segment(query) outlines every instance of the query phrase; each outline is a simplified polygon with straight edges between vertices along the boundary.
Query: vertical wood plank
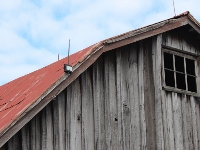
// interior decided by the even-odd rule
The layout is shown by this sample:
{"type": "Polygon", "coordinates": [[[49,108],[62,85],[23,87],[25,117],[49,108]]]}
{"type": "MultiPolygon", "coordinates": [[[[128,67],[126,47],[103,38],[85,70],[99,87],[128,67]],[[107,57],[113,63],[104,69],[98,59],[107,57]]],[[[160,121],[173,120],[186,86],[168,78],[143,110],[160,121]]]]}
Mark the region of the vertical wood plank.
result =
{"type": "Polygon", "coordinates": [[[116,89],[115,65],[115,53],[113,52],[109,52],[105,57],[104,62],[105,60],[104,67],[104,83],[105,89],[104,87],[105,93],[105,123],[106,137],[107,149],[118,149],[118,125],[117,108],[116,89]]]}
{"type": "Polygon", "coordinates": [[[123,134],[124,136],[123,129],[123,116],[122,111],[123,113],[123,108],[121,92],[122,91],[121,88],[121,72],[122,74],[121,69],[122,71],[121,62],[121,52],[122,51],[118,50],[116,52],[116,71],[117,87],[117,94],[118,110],[118,138],[119,148],[120,150],[124,150],[124,139],[123,134]]]}
{"type": "Polygon", "coordinates": [[[172,47],[182,50],[182,42],[181,37],[180,37],[178,32],[174,33],[175,32],[170,32],[171,34],[170,33],[171,47],[172,47]]]}
{"type": "Polygon", "coordinates": [[[71,149],[81,150],[81,119],[82,121],[81,114],[81,89],[79,79],[78,77],[71,85],[72,86],[71,95],[71,103],[70,107],[71,111],[70,123],[70,149],[71,149]]]}
{"type": "Polygon", "coordinates": [[[44,150],[53,150],[53,129],[52,124],[53,126],[52,119],[52,114],[51,105],[47,105],[42,111],[41,116],[41,136],[40,134],[41,138],[41,149],[44,150]]]}
{"type": "Polygon", "coordinates": [[[42,150],[46,150],[47,149],[46,144],[47,146],[47,134],[46,125],[47,127],[46,120],[46,111],[43,110],[41,114],[41,138],[42,136],[41,141],[41,148],[42,150]]]}
{"type": "Polygon", "coordinates": [[[182,113],[181,106],[181,99],[180,94],[174,93],[173,93],[172,97],[173,109],[174,129],[175,145],[175,149],[184,149],[183,146],[183,134],[182,134],[183,132],[182,127],[183,129],[182,124],[182,115],[181,111],[182,113]]]}
{"type": "Polygon", "coordinates": [[[111,136],[112,132],[110,126],[111,128],[111,122],[112,122],[111,118],[110,109],[109,92],[110,92],[109,89],[109,64],[108,60],[109,61],[108,57],[105,57],[104,62],[105,60],[104,67],[104,83],[105,97],[104,95],[105,103],[105,128],[106,138],[106,142],[107,148],[105,149],[112,149],[112,138],[111,136]]]}
{"type": "Polygon", "coordinates": [[[163,131],[164,145],[164,149],[168,149],[169,147],[169,141],[168,128],[167,123],[168,125],[167,114],[167,105],[166,107],[167,104],[166,93],[162,91],[162,112],[163,116],[162,114],[163,123],[162,121],[163,125],[163,131]]]}
{"type": "Polygon", "coordinates": [[[173,111],[172,98],[172,94],[174,93],[170,92],[168,93],[167,91],[167,100],[166,98],[167,104],[166,103],[167,111],[167,119],[168,133],[169,137],[168,135],[169,140],[168,138],[169,144],[169,149],[175,149],[175,145],[174,141],[175,143],[174,138],[175,140],[174,133],[173,118],[173,111]]]}
{"type": "Polygon", "coordinates": [[[8,150],[21,150],[22,149],[21,144],[20,138],[21,140],[20,135],[21,137],[20,132],[16,133],[8,142],[8,150]]]}
{"type": "MultiPolygon", "coordinates": [[[[168,128],[167,111],[167,100],[166,96],[167,96],[165,91],[162,91],[161,96],[162,113],[163,127],[163,133],[164,145],[164,149],[168,150],[170,146],[169,145],[169,139],[168,128]]],[[[158,57],[156,50],[157,44],[156,45],[157,38],[155,37],[153,37],[152,45],[153,49],[153,65],[156,66],[156,63],[159,63],[155,60],[160,60],[156,58],[158,57]]],[[[164,77],[162,76],[163,70],[162,71],[163,67],[162,62],[163,62],[162,53],[161,54],[161,63],[160,61],[161,65],[161,83],[162,85],[165,81],[164,82],[164,77]]],[[[162,43],[163,45],[167,45],[166,43],[167,41],[166,36],[167,38],[167,33],[162,33],[162,43]]],[[[155,68],[154,70],[154,74],[156,74],[156,67],[152,67],[155,68]]],[[[157,79],[155,75],[154,76],[154,81],[158,80],[157,79]]]]}
{"type": "Polygon", "coordinates": [[[141,127],[140,131],[141,129],[141,149],[147,149],[146,132],[147,132],[146,127],[145,109],[144,94],[144,54],[143,41],[140,41],[139,44],[139,52],[138,56],[139,60],[138,59],[139,66],[138,71],[139,69],[139,91],[140,107],[140,116],[141,120],[140,121],[141,127]]]}
{"type": "MultiPolygon", "coordinates": [[[[147,127],[147,149],[156,149],[156,137],[155,118],[155,95],[154,86],[153,75],[153,71],[152,52],[152,41],[148,39],[144,40],[144,78],[144,89],[145,109],[145,115],[147,127]]],[[[161,99],[159,99],[160,106],[159,106],[161,110],[161,99]]],[[[163,131],[163,127],[161,127],[161,132],[163,131]]],[[[162,112],[163,111],[159,112],[161,115],[162,117],[162,112]]],[[[161,44],[161,40],[159,44],[160,46],[161,44]]],[[[159,70],[160,72],[162,71],[160,70],[159,70]]],[[[162,120],[161,118],[160,120],[162,120]]],[[[163,141],[162,142],[163,144],[163,141]]]]}
{"type": "Polygon", "coordinates": [[[65,148],[65,92],[61,92],[53,102],[53,111],[54,125],[53,127],[54,137],[53,137],[54,139],[53,144],[54,142],[54,147],[53,145],[54,150],[64,150],[65,148]]]}
{"type": "Polygon", "coordinates": [[[59,121],[58,119],[59,124],[58,129],[59,127],[59,150],[63,150],[67,149],[65,147],[65,130],[66,132],[65,125],[65,115],[66,117],[65,110],[66,109],[65,104],[66,98],[65,91],[61,92],[58,96],[58,101],[59,111],[58,109],[59,113],[59,121]]]}
{"type": "Polygon", "coordinates": [[[41,112],[39,113],[34,117],[35,119],[35,137],[36,139],[35,140],[37,144],[35,146],[35,150],[41,150],[41,144],[42,146],[41,141],[42,141],[41,138],[41,122],[40,118],[41,116],[41,112]]]}
{"type": "MultiPolygon", "coordinates": [[[[162,96],[162,59],[162,47],[161,43],[163,42],[162,34],[160,34],[152,38],[153,63],[154,62],[153,64],[154,72],[153,71],[155,90],[155,116],[156,134],[156,143],[157,149],[164,149],[164,144],[165,146],[164,140],[164,136],[163,132],[164,128],[163,125],[163,121],[166,117],[165,118],[165,114],[161,114],[164,112],[165,108],[166,107],[161,104],[165,104],[165,101],[162,96]]],[[[166,133],[166,130],[165,131],[166,133]]]]}
{"type": "Polygon", "coordinates": [[[192,116],[192,111],[191,100],[191,96],[185,96],[187,97],[187,101],[186,106],[187,116],[188,128],[187,132],[189,139],[188,138],[189,145],[189,149],[194,149],[193,133],[192,116]]]}
{"type": "MultiPolygon", "coordinates": [[[[18,134],[21,133],[19,137],[19,134],[17,137],[19,141],[18,142],[18,143],[23,146],[19,149],[25,149],[36,150],[40,150],[41,148],[41,133],[40,129],[41,127],[40,118],[40,114],[42,113],[40,113],[38,114],[26,125],[18,132],[18,134]],[[31,143],[26,143],[29,142],[31,143]]],[[[13,136],[14,138],[17,134],[14,136],[13,136]]]]}
{"type": "MultiPolygon", "coordinates": [[[[66,98],[67,96],[66,101],[66,107],[65,105],[66,109],[66,114],[65,118],[66,118],[65,122],[66,126],[65,129],[66,127],[66,138],[65,136],[66,140],[66,149],[69,150],[70,150],[71,146],[72,148],[71,141],[71,108],[72,94],[73,94],[72,91],[72,84],[71,84],[67,87],[66,94],[66,98]]],[[[80,142],[79,144],[81,144],[80,142]]],[[[81,134],[80,135],[81,137],[81,134]]]]}
{"type": "Polygon", "coordinates": [[[190,32],[188,35],[188,32],[181,32],[180,34],[179,32],[180,39],[181,37],[182,50],[187,51],[189,52],[198,54],[199,49],[198,40],[195,36],[190,34],[190,32]]]}
{"type": "Polygon", "coordinates": [[[182,116],[183,130],[183,139],[184,149],[190,149],[190,148],[189,144],[190,146],[189,140],[190,138],[188,132],[190,127],[189,126],[188,118],[187,117],[187,113],[189,113],[187,107],[187,99],[185,94],[182,99],[182,116]]]}
{"type": "Polygon", "coordinates": [[[82,150],[85,150],[94,149],[94,118],[93,114],[94,112],[93,108],[94,104],[93,102],[92,87],[92,79],[91,75],[92,73],[90,69],[92,68],[90,68],[84,72],[81,76],[81,80],[82,98],[82,150]]]}
{"type": "Polygon", "coordinates": [[[46,115],[46,128],[47,134],[46,139],[47,137],[46,142],[46,149],[49,150],[53,150],[53,139],[54,141],[53,136],[54,136],[53,133],[53,116],[52,111],[53,113],[52,108],[51,104],[52,104],[51,102],[50,104],[45,107],[46,115]]]}
{"type": "Polygon", "coordinates": [[[127,78],[129,85],[129,91],[130,107],[131,114],[130,133],[130,150],[135,149],[140,149],[141,144],[141,140],[140,121],[140,110],[139,91],[139,83],[138,64],[139,66],[138,57],[138,53],[139,49],[138,44],[132,44],[134,45],[130,46],[129,55],[127,60],[128,60],[127,64],[128,64],[127,78]]]}
{"type": "Polygon", "coordinates": [[[196,110],[197,124],[197,133],[198,145],[198,149],[200,149],[200,103],[198,99],[196,99],[196,110]]]}
{"type": "Polygon", "coordinates": [[[30,133],[28,128],[28,124],[27,124],[21,129],[21,133],[22,139],[21,137],[22,143],[22,149],[25,150],[29,150],[30,148],[30,133]]]}
{"type": "Polygon", "coordinates": [[[167,146],[169,146],[168,148],[169,150],[174,149],[175,149],[174,138],[174,133],[173,118],[173,113],[172,98],[172,92],[166,92],[166,109],[167,113],[166,111],[167,115],[166,113],[167,117],[167,121],[168,135],[169,140],[168,138],[169,145],[167,146]]]}
{"type": "Polygon", "coordinates": [[[194,149],[197,150],[198,150],[198,140],[197,129],[197,125],[196,110],[196,104],[195,99],[192,95],[191,97],[191,105],[192,117],[192,121],[193,133],[193,137],[194,149]]]}
{"type": "Polygon", "coordinates": [[[31,145],[31,150],[36,150],[36,145],[40,143],[37,143],[36,134],[36,117],[35,117],[30,121],[31,127],[30,125],[31,130],[30,128],[31,132],[30,131],[31,136],[31,144],[30,147],[31,145]]]}
{"type": "Polygon", "coordinates": [[[103,58],[99,59],[98,60],[93,66],[93,87],[94,105],[94,113],[95,137],[95,150],[101,150],[108,149],[106,145],[105,126],[105,121],[106,123],[105,116],[105,96],[104,96],[106,91],[103,89],[105,89],[104,82],[104,65],[103,58]]]}
{"type": "Polygon", "coordinates": [[[129,91],[130,89],[129,80],[128,82],[127,76],[129,71],[128,66],[130,65],[127,65],[128,63],[127,59],[128,61],[129,50],[128,52],[129,47],[123,47],[125,48],[121,49],[121,57],[120,61],[121,69],[123,70],[118,70],[123,73],[121,73],[121,77],[119,81],[120,82],[121,90],[121,97],[120,101],[122,102],[122,113],[121,111],[122,117],[122,125],[124,145],[124,149],[130,149],[130,124],[131,120],[130,103],[129,91]]]}

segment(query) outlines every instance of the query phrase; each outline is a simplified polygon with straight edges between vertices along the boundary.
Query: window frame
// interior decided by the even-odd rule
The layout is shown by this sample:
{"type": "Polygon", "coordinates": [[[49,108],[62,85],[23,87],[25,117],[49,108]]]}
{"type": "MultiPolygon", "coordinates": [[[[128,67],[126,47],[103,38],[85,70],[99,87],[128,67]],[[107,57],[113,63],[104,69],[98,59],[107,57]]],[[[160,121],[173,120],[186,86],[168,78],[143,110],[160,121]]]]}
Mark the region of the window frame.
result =
{"type": "MultiPolygon", "coordinates": [[[[188,52],[181,50],[162,45],[162,88],[167,91],[171,91],[173,92],[180,93],[184,94],[197,96],[200,97],[199,90],[199,81],[198,72],[199,74],[198,65],[198,55],[197,55],[193,53],[188,52]],[[164,52],[168,53],[173,55],[173,60],[175,60],[174,57],[174,55],[179,56],[184,58],[184,71],[186,68],[185,60],[186,58],[194,60],[194,67],[196,83],[196,92],[188,91],[188,87],[187,76],[190,75],[185,72],[184,73],[185,77],[186,75],[185,82],[186,86],[186,90],[177,88],[176,83],[177,85],[177,81],[175,76],[174,78],[175,82],[175,87],[167,86],[165,82],[165,76],[164,59],[164,52]]],[[[173,65],[175,68],[175,61],[173,61],[173,65]]],[[[174,67],[173,73],[174,72],[176,72],[174,67]]]]}

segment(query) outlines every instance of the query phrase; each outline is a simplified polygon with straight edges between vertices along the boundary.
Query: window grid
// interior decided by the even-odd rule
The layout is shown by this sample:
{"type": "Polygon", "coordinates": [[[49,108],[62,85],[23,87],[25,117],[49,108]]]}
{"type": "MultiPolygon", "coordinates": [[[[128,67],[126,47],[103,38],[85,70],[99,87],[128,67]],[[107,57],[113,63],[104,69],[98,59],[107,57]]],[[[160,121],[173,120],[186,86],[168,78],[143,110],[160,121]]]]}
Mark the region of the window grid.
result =
{"type": "MultiPolygon", "coordinates": [[[[175,52],[175,54],[172,52],[168,52],[168,50],[165,51],[164,49],[164,53],[167,53],[172,55],[173,57],[173,69],[171,69],[165,68],[165,64],[164,66],[164,70],[172,71],[173,72],[175,85],[174,85],[176,89],[184,90],[189,91],[188,88],[188,76],[193,77],[195,80],[195,85],[197,81],[196,70],[195,68],[196,64],[195,60],[181,55],[177,55],[175,52]],[[178,56],[183,58],[184,62],[184,72],[177,71],[175,64],[176,62],[175,56],[178,56]],[[177,85],[177,73],[182,74],[185,76],[185,89],[178,88],[177,85]],[[188,73],[186,68],[187,64],[186,62],[186,58],[189,59],[194,60],[194,75],[188,73]]],[[[195,91],[191,91],[189,92],[193,92],[195,91]]],[[[197,84],[196,87],[197,89],[197,84]]],[[[166,80],[164,81],[166,82],[166,80]]],[[[166,83],[164,84],[166,85],[166,83]]],[[[197,92],[196,90],[195,92],[197,92]]]]}

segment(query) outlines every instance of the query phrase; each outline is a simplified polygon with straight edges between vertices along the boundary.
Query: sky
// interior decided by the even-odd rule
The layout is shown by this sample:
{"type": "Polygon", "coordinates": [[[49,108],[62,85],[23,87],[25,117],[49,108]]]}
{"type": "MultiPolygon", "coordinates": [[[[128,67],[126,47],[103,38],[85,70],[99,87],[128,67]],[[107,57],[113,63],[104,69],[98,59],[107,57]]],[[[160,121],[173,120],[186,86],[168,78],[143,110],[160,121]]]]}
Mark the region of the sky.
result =
{"type": "MultiPolygon", "coordinates": [[[[0,86],[19,77],[43,67],[58,60],[58,54],[60,55],[60,59],[66,57],[68,48],[69,40],[70,38],[70,54],[74,53],[100,41],[141,27],[167,19],[174,16],[173,4],[172,0],[83,0],[85,1],[77,0],[0,0],[0,86]]],[[[199,4],[199,0],[174,0],[177,15],[188,10],[200,22],[199,4]]]]}

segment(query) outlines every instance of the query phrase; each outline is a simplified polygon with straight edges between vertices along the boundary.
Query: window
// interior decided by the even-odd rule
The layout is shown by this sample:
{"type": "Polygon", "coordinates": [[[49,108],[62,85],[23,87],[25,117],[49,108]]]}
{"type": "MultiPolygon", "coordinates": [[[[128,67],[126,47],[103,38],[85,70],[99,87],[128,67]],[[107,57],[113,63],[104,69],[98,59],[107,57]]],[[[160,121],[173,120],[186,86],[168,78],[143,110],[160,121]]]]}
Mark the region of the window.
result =
{"type": "Polygon", "coordinates": [[[167,50],[163,50],[164,64],[164,78],[165,86],[171,88],[181,91],[184,90],[184,91],[193,92],[197,93],[197,86],[196,82],[197,78],[195,69],[196,63],[196,62],[195,58],[189,55],[184,54],[176,52],[169,51],[167,50]]]}

